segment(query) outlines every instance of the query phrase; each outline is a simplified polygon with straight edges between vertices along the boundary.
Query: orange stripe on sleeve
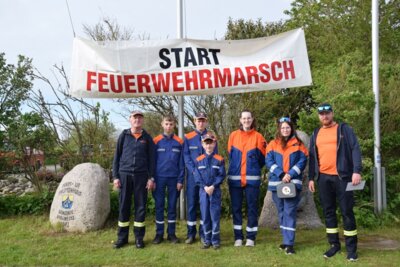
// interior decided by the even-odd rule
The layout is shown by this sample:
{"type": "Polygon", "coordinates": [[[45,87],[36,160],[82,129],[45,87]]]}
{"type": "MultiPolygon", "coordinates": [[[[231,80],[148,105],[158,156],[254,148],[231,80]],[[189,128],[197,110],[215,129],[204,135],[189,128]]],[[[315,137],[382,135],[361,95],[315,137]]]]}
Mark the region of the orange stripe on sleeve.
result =
{"type": "Polygon", "coordinates": [[[157,136],[153,139],[154,144],[155,143],[156,145],[161,139],[162,141],[163,137],[162,135],[159,135],[157,136]]]}
{"type": "Polygon", "coordinates": [[[183,140],[179,137],[176,135],[173,136],[174,140],[175,140],[181,144],[182,145],[183,144],[183,140]]]}

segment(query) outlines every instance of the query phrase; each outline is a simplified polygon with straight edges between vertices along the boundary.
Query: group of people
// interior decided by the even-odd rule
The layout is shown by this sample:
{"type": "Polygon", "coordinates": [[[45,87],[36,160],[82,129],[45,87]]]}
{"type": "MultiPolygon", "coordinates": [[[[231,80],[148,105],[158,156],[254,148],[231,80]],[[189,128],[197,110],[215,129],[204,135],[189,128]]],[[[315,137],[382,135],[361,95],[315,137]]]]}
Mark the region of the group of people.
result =
{"type": "Polygon", "coordinates": [[[224,159],[218,152],[217,139],[215,133],[207,129],[207,115],[201,111],[195,115],[195,129],[186,135],[183,140],[174,134],[176,120],[171,116],[164,116],[161,123],[164,132],[153,139],[143,128],[144,116],[141,111],[133,111],[130,116],[131,128],[123,131],[118,139],[113,165],[114,186],[119,189],[118,239],[114,244],[114,248],[120,248],[126,245],[128,241],[132,195],[134,200],[134,220],[133,224],[136,248],[144,248],[146,199],[148,190],[152,190],[156,209],[156,233],[153,243],[158,244],[164,241],[164,209],[167,191],[167,239],[172,243],[179,243],[176,233],[176,204],[181,190],[185,184],[187,207],[187,237],[184,243],[193,244],[198,232],[203,249],[220,248],[221,185],[227,177],[229,188],[233,221],[234,246],[254,247],[258,230],[258,208],[262,169],[265,165],[269,173],[268,190],[272,191],[272,197],[278,212],[279,223],[283,241],[279,248],[289,255],[295,253],[294,248],[297,210],[303,183],[303,173],[308,161],[309,165],[309,190],[315,193],[315,183],[317,183],[326,224],[326,230],[330,247],[323,255],[328,259],[341,250],[336,212],[337,200],[343,217],[344,234],[348,261],[357,261],[357,231],[353,209],[354,203],[352,191],[346,191],[346,185],[350,182],[354,185],[361,183],[361,153],[357,139],[351,127],[344,123],[338,123],[334,121],[332,106],[326,102],[317,107],[321,126],[315,130],[311,138],[309,151],[298,136],[291,118],[283,117],[278,120],[275,138],[268,145],[262,134],[256,131],[256,121],[250,110],[242,111],[240,117],[240,128],[230,134],[228,144],[229,167],[226,173],[224,159]],[[246,200],[247,218],[246,235],[243,234],[243,216],[242,209],[244,197],[246,200]],[[295,195],[288,197],[284,196],[285,192],[284,185],[291,185],[295,195]],[[200,207],[200,224],[197,231],[197,212],[200,207]]]}

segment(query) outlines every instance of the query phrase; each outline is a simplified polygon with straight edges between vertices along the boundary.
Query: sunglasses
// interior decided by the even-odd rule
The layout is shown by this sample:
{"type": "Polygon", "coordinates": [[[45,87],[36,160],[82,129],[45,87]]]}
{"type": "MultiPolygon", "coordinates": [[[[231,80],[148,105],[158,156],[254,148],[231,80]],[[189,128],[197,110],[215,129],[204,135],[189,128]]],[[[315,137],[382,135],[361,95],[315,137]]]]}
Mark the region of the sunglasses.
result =
{"type": "Polygon", "coordinates": [[[332,111],[332,107],[330,106],[322,106],[318,107],[318,109],[319,112],[326,111],[332,111]]]}
{"type": "Polygon", "coordinates": [[[288,117],[283,117],[279,119],[279,123],[287,122],[291,122],[290,118],[288,117]]]}

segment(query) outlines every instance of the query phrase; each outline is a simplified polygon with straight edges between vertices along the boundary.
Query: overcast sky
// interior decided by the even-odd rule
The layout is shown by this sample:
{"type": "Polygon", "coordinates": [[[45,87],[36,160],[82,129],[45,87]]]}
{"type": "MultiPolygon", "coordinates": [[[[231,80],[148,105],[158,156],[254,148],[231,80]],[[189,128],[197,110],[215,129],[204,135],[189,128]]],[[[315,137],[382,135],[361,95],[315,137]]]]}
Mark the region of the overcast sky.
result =
{"type": "MultiPolygon", "coordinates": [[[[33,59],[33,63],[43,74],[51,76],[49,71],[53,65],[63,63],[69,72],[72,50],[73,33],[65,0],[0,0],[0,52],[4,52],[8,63],[16,63],[17,55],[21,54],[33,59]]],[[[104,16],[114,19],[121,25],[132,29],[136,37],[144,34],[152,39],[160,40],[177,38],[177,0],[169,0],[68,0],[75,32],[77,36],[85,37],[82,28],[82,24],[94,25],[104,16]]],[[[185,28],[184,36],[188,38],[210,40],[223,38],[229,16],[233,19],[260,19],[264,22],[271,22],[287,18],[282,12],[290,8],[290,0],[184,0],[185,12],[184,20],[185,28]]],[[[130,126],[125,119],[113,114],[112,121],[119,129],[130,126]]],[[[110,111],[115,111],[119,108],[114,105],[110,111]]],[[[35,86],[39,86],[36,82],[35,86]]]]}

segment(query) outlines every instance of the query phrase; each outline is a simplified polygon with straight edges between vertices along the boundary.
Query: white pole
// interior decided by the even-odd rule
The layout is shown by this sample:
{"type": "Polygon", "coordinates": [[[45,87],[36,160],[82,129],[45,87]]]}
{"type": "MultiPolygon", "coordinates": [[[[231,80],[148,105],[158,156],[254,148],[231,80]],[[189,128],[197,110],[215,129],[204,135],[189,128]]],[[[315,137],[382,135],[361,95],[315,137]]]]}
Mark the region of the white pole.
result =
{"type": "MultiPolygon", "coordinates": [[[[184,97],[182,96],[178,96],[178,124],[179,128],[178,131],[179,137],[184,138],[184,110],[183,112],[184,106],[184,97]]],[[[178,39],[182,39],[183,33],[183,0],[177,0],[177,37],[178,39]]],[[[180,193],[180,219],[183,220],[185,219],[185,194],[184,189],[183,187],[180,193]]]]}
{"type": "Polygon", "coordinates": [[[382,179],[380,145],[380,112],[379,108],[380,104],[379,97],[379,0],[372,0],[372,66],[373,90],[375,98],[374,119],[374,159],[376,174],[375,178],[376,180],[375,184],[376,186],[375,190],[376,190],[375,208],[377,213],[379,214],[383,211],[382,184],[382,179]]]}

